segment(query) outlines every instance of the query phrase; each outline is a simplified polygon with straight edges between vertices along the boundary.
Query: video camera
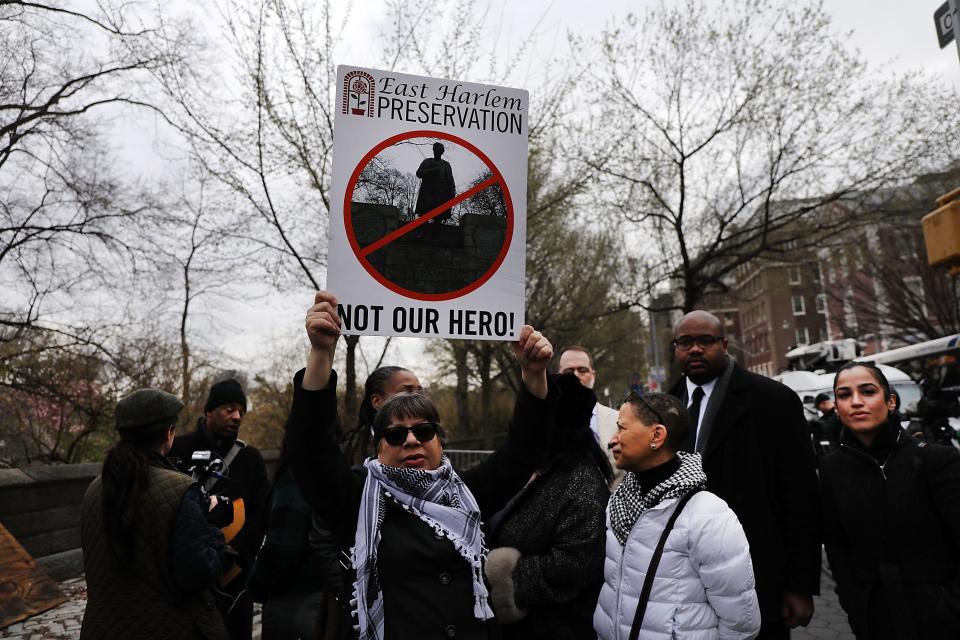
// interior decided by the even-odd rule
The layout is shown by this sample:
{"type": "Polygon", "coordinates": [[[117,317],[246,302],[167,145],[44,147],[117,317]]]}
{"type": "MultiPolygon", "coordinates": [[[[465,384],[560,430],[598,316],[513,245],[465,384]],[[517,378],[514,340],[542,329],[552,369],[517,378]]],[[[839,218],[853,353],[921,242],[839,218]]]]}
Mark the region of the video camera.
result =
{"type": "Polygon", "coordinates": [[[215,497],[217,504],[213,509],[207,511],[207,520],[216,527],[223,528],[231,524],[234,518],[234,511],[231,497],[223,495],[209,495],[209,488],[215,483],[209,480],[226,477],[224,460],[207,449],[193,452],[191,459],[192,465],[189,470],[193,480],[198,483],[203,497],[206,502],[215,497]]]}

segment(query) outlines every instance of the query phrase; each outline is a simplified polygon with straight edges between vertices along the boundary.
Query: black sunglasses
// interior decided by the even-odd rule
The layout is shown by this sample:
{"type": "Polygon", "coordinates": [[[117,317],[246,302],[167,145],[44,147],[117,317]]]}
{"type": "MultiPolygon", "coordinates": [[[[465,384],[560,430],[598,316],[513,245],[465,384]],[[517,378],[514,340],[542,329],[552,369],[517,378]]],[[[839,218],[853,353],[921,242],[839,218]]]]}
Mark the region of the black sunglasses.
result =
{"type": "Polygon", "coordinates": [[[706,334],[695,336],[681,336],[673,340],[671,344],[676,348],[686,351],[692,348],[695,342],[701,349],[706,349],[718,342],[723,340],[723,336],[706,334]]]}
{"type": "Polygon", "coordinates": [[[641,403],[653,414],[657,421],[657,424],[666,424],[662,416],[643,396],[638,394],[635,391],[631,390],[624,396],[623,403],[631,402],[633,400],[637,400],[641,403]]]}
{"type": "Polygon", "coordinates": [[[407,439],[408,433],[411,431],[418,442],[423,443],[431,441],[438,433],[439,425],[431,422],[424,422],[408,427],[400,425],[392,426],[384,429],[382,437],[390,446],[402,446],[407,439]]]}

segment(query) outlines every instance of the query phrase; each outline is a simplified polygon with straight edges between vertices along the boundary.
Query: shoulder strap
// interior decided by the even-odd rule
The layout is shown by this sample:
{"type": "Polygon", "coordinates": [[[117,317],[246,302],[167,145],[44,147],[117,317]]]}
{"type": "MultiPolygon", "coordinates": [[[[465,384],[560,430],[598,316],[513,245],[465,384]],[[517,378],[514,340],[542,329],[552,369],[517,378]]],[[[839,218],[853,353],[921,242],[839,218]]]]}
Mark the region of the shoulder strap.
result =
{"type": "MultiPolygon", "coordinates": [[[[246,446],[242,440],[236,439],[227,454],[223,459],[224,467],[224,471],[228,470],[230,465],[241,449],[246,446]]],[[[219,478],[210,476],[205,482],[203,486],[205,493],[209,493],[213,486],[219,478]]]]}
{"type": "Polygon", "coordinates": [[[637,640],[640,631],[658,567],[667,539],[675,524],[680,514],[693,495],[702,489],[695,488],[680,498],[664,529],[654,553],[647,571],[628,640],[637,640]]]}

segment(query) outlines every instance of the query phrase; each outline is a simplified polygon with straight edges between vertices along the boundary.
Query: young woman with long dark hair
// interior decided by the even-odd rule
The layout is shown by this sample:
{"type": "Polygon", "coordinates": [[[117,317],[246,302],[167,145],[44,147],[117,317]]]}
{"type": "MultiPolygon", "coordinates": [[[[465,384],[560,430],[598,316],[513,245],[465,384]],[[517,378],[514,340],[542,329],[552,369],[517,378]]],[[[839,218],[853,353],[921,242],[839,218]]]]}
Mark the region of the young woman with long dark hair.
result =
{"type": "Polygon", "coordinates": [[[843,426],[839,449],[826,458],[821,465],[821,476],[825,545],[841,605],[847,613],[853,631],[858,639],[904,639],[943,640],[960,638],[960,464],[960,453],[951,447],[919,442],[903,431],[890,385],[882,371],[872,363],[851,362],[838,370],[834,382],[837,414],[843,426]]]}

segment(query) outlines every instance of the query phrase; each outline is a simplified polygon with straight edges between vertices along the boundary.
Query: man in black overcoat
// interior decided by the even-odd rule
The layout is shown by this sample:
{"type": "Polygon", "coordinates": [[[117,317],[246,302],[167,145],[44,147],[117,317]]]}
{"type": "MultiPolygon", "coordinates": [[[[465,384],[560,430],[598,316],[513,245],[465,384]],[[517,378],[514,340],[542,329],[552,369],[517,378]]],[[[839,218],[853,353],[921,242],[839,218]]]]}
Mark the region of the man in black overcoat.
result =
{"type": "Polygon", "coordinates": [[[701,453],[709,489],[727,502],[740,520],[750,545],[762,619],[760,638],[789,638],[789,628],[807,625],[813,613],[812,596],[819,593],[820,561],[819,502],[814,458],[800,399],[792,390],[774,380],[746,371],[729,357],[721,321],[706,311],[693,311],[683,317],[674,330],[675,361],[685,375],[670,392],[687,404],[694,428],[682,450],[701,453]]]}

